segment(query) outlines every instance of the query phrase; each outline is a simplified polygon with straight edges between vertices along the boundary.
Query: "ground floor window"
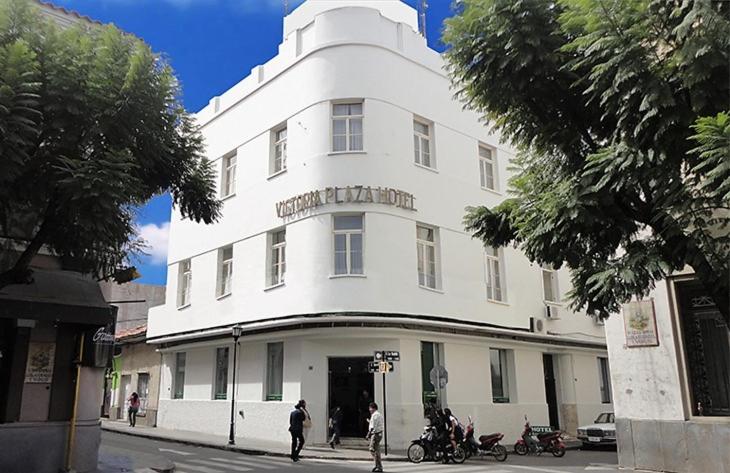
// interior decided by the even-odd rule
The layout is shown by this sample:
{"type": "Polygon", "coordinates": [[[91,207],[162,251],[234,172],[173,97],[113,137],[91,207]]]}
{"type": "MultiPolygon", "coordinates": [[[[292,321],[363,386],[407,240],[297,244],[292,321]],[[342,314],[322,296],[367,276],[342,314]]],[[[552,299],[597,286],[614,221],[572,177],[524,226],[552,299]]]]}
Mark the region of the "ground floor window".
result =
{"type": "Polygon", "coordinates": [[[145,416],[148,403],[149,391],[149,381],[150,377],[149,373],[138,373],[137,388],[137,393],[139,397],[140,404],[138,412],[138,416],[145,416]]]}
{"type": "Polygon", "coordinates": [[[215,380],[214,399],[219,400],[223,400],[227,398],[227,386],[229,351],[228,346],[223,348],[217,348],[216,353],[215,380]]]}
{"type": "Polygon", "coordinates": [[[602,357],[598,358],[599,375],[601,402],[604,403],[612,403],[612,398],[610,380],[610,374],[608,362],[608,358],[602,357]]]}
{"type": "Polygon", "coordinates": [[[692,398],[692,410],[694,415],[703,416],[730,416],[730,331],[713,300],[696,281],[676,282],[679,310],[688,376],[687,377],[692,398]]]}
{"type": "Polygon", "coordinates": [[[283,342],[267,343],[266,392],[266,401],[281,401],[283,388],[283,342]]]}
{"type": "Polygon", "coordinates": [[[490,362],[491,376],[492,394],[493,402],[498,403],[509,403],[509,384],[507,362],[507,350],[501,349],[490,349],[490,362]]]}
{"type": "Polygon", "coordinates": [[[175,363],[174,380],[173,395],[173,399],[183,399],[184,395],[185,375],[186,353],[180,352],[176,354],[175,363]]]}
{"type": "Polygon", "coordinates": [[[433,407],[440,408],[445,404],[444,396],[445,394],[445,371],[443,356],[443,344],[439,343],[423,341],[421,345],[422,394],[422,398],[424,409],[427,410],[433,407]]]}

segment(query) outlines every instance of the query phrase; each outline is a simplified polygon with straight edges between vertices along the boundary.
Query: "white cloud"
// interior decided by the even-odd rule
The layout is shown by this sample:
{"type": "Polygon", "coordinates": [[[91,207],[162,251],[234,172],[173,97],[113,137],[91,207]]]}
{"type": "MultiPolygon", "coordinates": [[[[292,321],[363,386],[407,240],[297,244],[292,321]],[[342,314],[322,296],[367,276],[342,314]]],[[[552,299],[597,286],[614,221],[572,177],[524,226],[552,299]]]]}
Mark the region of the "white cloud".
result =
{"type": "Polygon", "coordinates": [[[169,234],[169,222],[163,222],[160,224],[151,223],[138,227],[138,236],[145,241],[146,248],[144,250],[152,264],[165,264],[167,261],[167,257],[169,234]]]}

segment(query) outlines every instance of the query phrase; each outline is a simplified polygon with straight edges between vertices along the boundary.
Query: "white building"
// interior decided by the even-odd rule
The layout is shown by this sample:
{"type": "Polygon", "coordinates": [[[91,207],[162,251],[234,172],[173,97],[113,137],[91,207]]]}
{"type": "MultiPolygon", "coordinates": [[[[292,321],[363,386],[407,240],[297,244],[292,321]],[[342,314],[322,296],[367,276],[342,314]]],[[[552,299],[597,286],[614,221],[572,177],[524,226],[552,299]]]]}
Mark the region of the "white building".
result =
{"type": "Polygon", "coordinates": [[[345,410],[345,436],[359,436],[358,394],[365,390],[382,405],[381,377],[368,374],[367,365],[375,350],[399,350],[401,359],[387,378],[389,444],[400,448],[422,430],[424,401],[438,399],[461,417],[475,416],[478,431],[505,431],[509,442],[518,435],[526,413],[535,425],[555,425],[574,433],[578,424],[592,421],[599,412],[612,410],[603,328],[584,315],[571,313],[562,301],[570,285],[568,273],[543,270],[512,247],[490,253],[464,230],[462,220],[466,205],[495,205],[504,199],[512,150],[455,100],[441,58],[417,31],[417,12],[397,0],[365,1],[307,1],[284,19],[284,36],[278,54],[197,114],[212,158],[220,173],[220,195],[224,199],[223,218],[210,227],[182,219],[174,211],[171,224],[166,305],[150,310],[148,337],[164,354],[158,426],[226,435],[232,389],[245,418],[237,427],[238,436],[285,440],[289,411],[299,398],[307,399],[314,425],[308,441],[325,442],[329,409],[340,404],[345,410]],[[236,386],[232,386],[232,325],[242,324],[236,386]],[[441,364],[448,370],[448,386],[437,391],[428,379],[432,366],[441,364]]]}

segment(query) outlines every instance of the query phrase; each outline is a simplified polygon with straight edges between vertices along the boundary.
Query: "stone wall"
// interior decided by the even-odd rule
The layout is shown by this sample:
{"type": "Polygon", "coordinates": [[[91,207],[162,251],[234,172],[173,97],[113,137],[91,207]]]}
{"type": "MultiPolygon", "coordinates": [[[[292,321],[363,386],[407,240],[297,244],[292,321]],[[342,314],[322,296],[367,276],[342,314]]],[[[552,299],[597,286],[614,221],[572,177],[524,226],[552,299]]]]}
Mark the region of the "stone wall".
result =
{"type": "Polygon", "coordinates": [[[695,421],[673,421],[635,420],[623,418],[616,418],[619,461],[620,468],[679,473],[730,473],[730,424],[725,420],[719,421],[708,417],[695,421]]]}

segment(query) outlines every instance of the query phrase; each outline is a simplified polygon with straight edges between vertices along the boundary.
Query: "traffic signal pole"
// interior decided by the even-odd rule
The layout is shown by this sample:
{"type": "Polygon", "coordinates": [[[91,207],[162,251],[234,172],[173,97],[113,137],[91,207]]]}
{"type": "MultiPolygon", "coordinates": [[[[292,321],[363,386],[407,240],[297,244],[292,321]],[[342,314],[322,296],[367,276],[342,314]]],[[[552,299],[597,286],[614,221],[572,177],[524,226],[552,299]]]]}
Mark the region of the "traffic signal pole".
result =
{"type": "Polygon", "coordinates": [[[383,409],[384,431],[384,453],[387,457],[388,453],[388,448],[387,425],[387,409],[386,386],[386,374],[384,371],[382,374],[383,405],[383,409]]]}

